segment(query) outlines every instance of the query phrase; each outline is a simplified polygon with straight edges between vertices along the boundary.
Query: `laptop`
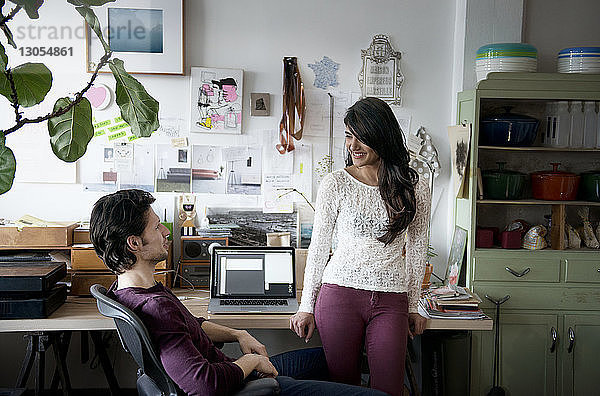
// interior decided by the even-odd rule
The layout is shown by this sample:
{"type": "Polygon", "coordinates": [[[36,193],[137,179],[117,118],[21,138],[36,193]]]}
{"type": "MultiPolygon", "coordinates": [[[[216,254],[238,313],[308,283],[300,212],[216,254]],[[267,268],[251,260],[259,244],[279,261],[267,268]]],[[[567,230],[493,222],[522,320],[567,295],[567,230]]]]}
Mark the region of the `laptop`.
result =
{"type": "Polygon", "coordinates": [[[298,308],[296,293],[295,264],[295,251],[293,247],[259,247],[237,246],[218,246],[213,248],[211,259],[209,314],[271,313],[294,314],[298,308]]]}

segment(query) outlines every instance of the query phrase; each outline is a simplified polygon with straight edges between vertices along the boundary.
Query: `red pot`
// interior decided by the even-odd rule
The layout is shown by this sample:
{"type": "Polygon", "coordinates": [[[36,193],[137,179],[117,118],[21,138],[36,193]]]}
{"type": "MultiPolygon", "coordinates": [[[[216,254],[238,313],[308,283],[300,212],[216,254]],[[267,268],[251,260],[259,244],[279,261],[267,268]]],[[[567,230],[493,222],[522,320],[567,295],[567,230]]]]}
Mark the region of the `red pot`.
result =
{"type": "Polygon", "coordinates": [[[540,171],[531,174],[531,182],[533,197],[534,199],[559,201],[568,200],[576,200],[580,181],[580,176],[573,173],[558,171],[558,167],[561,163],[550,163],[553,167],[553,171],[540,171]]]}

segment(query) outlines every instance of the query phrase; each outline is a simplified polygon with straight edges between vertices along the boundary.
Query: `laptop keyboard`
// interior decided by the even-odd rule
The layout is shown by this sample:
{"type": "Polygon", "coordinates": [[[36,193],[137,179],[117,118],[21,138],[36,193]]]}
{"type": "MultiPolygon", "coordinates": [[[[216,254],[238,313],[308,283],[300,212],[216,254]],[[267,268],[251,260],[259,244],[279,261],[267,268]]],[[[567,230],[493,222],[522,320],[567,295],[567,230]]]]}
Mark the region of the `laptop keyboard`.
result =
{"type": "Polygon", "coordinates": [[[240,305],[255,306],[259,305],[284,306],[288,305],[287,300],[275,299],[220,299],[220,305],[240,305]]]}

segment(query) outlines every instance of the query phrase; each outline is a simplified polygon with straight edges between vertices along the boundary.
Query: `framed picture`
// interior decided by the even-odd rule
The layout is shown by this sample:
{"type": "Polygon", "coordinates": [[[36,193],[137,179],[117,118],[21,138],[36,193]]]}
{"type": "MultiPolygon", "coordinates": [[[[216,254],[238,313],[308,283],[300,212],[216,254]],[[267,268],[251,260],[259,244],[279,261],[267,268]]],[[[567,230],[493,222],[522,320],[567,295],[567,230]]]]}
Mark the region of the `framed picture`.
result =
{"type": "MultiPolygon", "coordinates": [[[[184,25],[183,0],[172,0],[168,1],[154,0],[122,0],[117,3],[108,3],[94,9],[104,33],[104,37],[113,52],[113,58],[118,58],[124,61],[126,69],[129,73],[184,75],[184,25]]],[[[86,23],[86,68],[88,72],[93,72],[104,52],[102,45],[97,37],[86,23]]],[[[100,72],[110,72],[109,68],[105,65],[100,72]]]]}
{"type": "Polygon", "coordinates": [[[241,134],[242,126],[243,69],[221,69],[201,67],[191,67],[190,131],[195,132],[234,134],[241,134]]]}
{"type": "Polygon", "coordinates": [[[251,111],[250,109],[251,116],[270,116],[270,93],[251,93],[251,111]]]}
{"type": "Polygon", "coordinates": [[[381,34],[373,37],[371,44],[367,50],[361,50],[362,67],[358,78],[362,97],[377,97],[387,102],[392,105],[401,105],[401,96],[400,92],[404,79],[400,66],[401,53],[394,51],[387,36],[381,34]]]}
{"type": "Polygon", "coordinates": [[[467,241],[467,231],[459,226],[455,226],[448,262],[445,279],[445,283],[449,286],[457,286],[462,265],[467,241]]]}

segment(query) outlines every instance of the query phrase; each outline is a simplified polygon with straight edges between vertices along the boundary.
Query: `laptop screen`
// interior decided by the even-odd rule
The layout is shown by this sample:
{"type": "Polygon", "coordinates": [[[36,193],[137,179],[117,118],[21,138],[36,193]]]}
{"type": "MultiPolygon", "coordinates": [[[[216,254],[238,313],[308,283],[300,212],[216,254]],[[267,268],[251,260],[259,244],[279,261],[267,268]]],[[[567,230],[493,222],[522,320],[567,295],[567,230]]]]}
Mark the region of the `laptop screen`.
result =
{"type": "Polygon", "coordinates": [[[234,298],[238,297],[255,298],[295,298],[296,294],[295,279],[294,247],[254,247],[224,246],[213,248],[211,260],[211,297],[217,297],[234,298]]]}

